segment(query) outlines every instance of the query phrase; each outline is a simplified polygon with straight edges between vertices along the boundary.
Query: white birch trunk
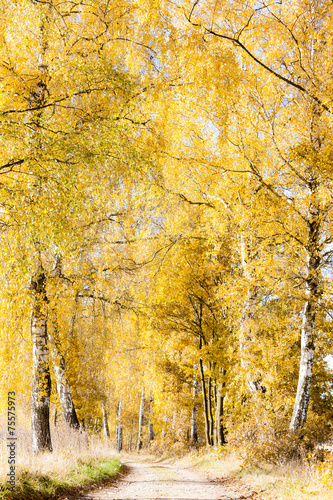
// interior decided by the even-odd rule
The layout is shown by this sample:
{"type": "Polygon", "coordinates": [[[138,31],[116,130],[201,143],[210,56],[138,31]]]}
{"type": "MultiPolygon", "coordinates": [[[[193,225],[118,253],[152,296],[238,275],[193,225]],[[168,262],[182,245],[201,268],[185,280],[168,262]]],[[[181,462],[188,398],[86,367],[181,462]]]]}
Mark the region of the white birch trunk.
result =
{"type": "MultiPolygon", "coordinates": [[[[31,331],[33,347],[33,373],[31,407],[32,443],[33,454],[37,454],[44,451],[52,451],[50,428],[49,422],[50,411],[51,379],[50,374],[47,326],[47,312],[46,279],[42,265],[39,248],[40,244],[36,240],[35,244],[38,251],[38,263],[37,270],[31,281],[31,287],[33,294],[33,299],[31,319],[31,331]]],[[[43,107],[47,100],[48,92],[46,83],[47,79],[48,66],[45,60],[45,56],[48,45],[45,39],[45,26],[48,21],[47,15],[43,14],[43,7],[41,7],[40,17],[39,50],[38,80],[31,90],[28,98],[29,108],[43,107]]],[[[39,127],[42,109],[38,109],[33,120],[37,124],[33,128],[32,142],[36,151],[43,148],[39,127]]],[[[41,179],[36,177],[36,197],[40,194],[41,179]]]]}
{"type": "Polygon", "coordinates": [[[205,435],[207,447],[211,445],[210,428],[209,418],[208,414],[208,410],[207,397],[205,380],[203,364],[201,357],[199,360],[200,373],[202,390],[203,404],[204,417],[205,425],[205,435]]]}
{"type": "Polygon", "coordinates": [[[176,415],[177,414],[173,413],[172,418],[171,431],[173,442],[174,444],[176,441],[176,424],[175,426],[176,415]]]}
{"type": "Polygon", "coordinates": [[[137,451],[139,451],[142,449],[143,443],[143,419],[144,413],[145,397],[144,390],[142,393],[140,406],[139,419],[138,434],[138,438],[137,451]]]}
{"type": "Polygon", "coordinates": [[[31,412],[32,438],[32,445],[33,453],[37,454],[44,451],[52,451],[50,428],[49,422],[50,412],[51,378],[50,378],[49,355],[47,328],[47,301],[45,285],[46,279],[41,263],[40,263],[35,274],[32,279],[31,286],[33,293],[33,300],[31,320],[31,331],[33,347],[33,376],[32,389],[31,412]]]}
{"type": "Polygon", "coordinates": [[[198,442],[198,400],[197,402],[198,396],[198,390],[199,392],[198,383],[196,377],[194,377],[193,382],[193,403],[192,410],[191,421],[190,440],[191,444],[196,445],[198,442]]]}
{"type": "MultiPolygon", "coordinates": [[[[117,451],[121,453],[123,446],[123,431],[121,421],[121,401],[119,401],[118,405],[117,414],[116,435],[116,441],[117,451]]],[[[130,450],[131,452],[132,440],[132,428],[131,426],[130,445],[130,450]]]]}
{"type": "Polygon", "coordinates": [[[151,395],[150,402],[149,420],[148,427],[148,448],[154,439],[154,433],[152,419],[153,415],[154,397],[152,396],[151,395]]]}
{"type": "Polygon", "coordinates": [[[315,311],[309,302],[306,302],[303,315],[303,320],[301,336],[301,355],[299,373],[297,392],[290,427],[291,430],[295,430],[302,426],[306,423],[307,414],[309,403],[312,378],[312,374],[314,358],[314,343],[315,311]]]}
{"type": "MultiPolygon", "coordinates": [[[[54,364],[53,369],[55,374],[58,394],[61,406],[63,417],[66,423],[72,428],[78,430],[80,426],[73,401],[68,379],[66,375],[65,368],[64,360],[62,357],[58,357],[58,361],[54,364]]],[[[55,349],[52,348],[53,358],[54,360],[58,353],[55,355],[55,349]]]]}
{"type": "MultiPolygon", "coordinates": [[[[256,286],[250,285],[245,301],[244,301],[242,314],[240,322],[240,341],[241,361],[241,365],[244,370],[251,393],[254,395],[259,391],[266,393],[266,388],[261,383],[261,377],[255,375],[254,371],[250,362],[249,363],[247,353],[251,353],[252,333],[252,325],[254,317],[257,299],[258,291],[256,286]]],[[[251,283],[252,279],[248,261],[250,259],[248,247],[243,234],[241,236],[241,256],[243,272],[244,277],[248,279],[251,283]]]]}
{"type": "Polygon", "coordinates": [[[208,381],[207,384],[208,388],[207,393],[207,404],[208,408],[209,424],[209,432],[211,443],[212,446],[214,443],[214,420],[212,404],[212,381],[211,377],[208,377],[208,381]]]}
{"type": "MultiPolygon", "coordinates": [[[[57,308],[55,303],[51,312],[52,316],[52,335],[50,335],[50,340],[52,356],[53,368],[56,380],[57,390],[62,411],[63,417],[67,425],[76,430],[78,430],[80,427],[75,408],[68,378],[66,374],[66,365],[65,360],[61,352],[61,348],[58,331],[57,308]]],[[[56,257],[55,267],[52,274],[56,277],[61,278],[61,260],[59,256],[56,257]]]]}
{"type": "Polygon", "coordinates": [[[103,422],[103,426],[104,436],[108,438],[110,437],[108,422],[108,417],[107,413],[106,404],[104,400],[102,403],[103,422]]]}
{"type": "Polygon", "coordinates": [[[151,443],[154,439],[154,434],[153,423],[151,422],[149,422],[148,433],[148,448],[151,444],[151,443]]]}
{"type": "MultiPolygon", "coordinates": [[[[306,421],[309,404],[312,379],[312,374],[314,359],[315,345],[314,341],[315,337],[315,329],[316,315],[321,294],[320,285],[320,267],[321,263],[320,246],[321,221],[325,219],[321,212],[318,191],[319,184],[316,164],[314,169],[311,165],[307,171],[307,181],[310,194],[310,200],[308,212],[306,220],[308,227],[308,237],[306,247],[308,253],[307,274],[305,282],[307,299],[304,308],[301,335],[301,355],[298,384],[292,418],[290,424],[290,429],[295,430],[304,425],[306,421]]],[[[321,136],[320,118],[323,110],[315,103],[313,110],[310,123],[310,135],[313,150],[317,153],[321,152],[323,138],[321,136]]]]}
{"type": "Polygon", "coordinates": [[[223,421],[223,406],[224,398],[222,394],[223,392],[223,385],[222,381],[217,383],[216,406],[215,422],[214,433],[214,438],[215,446],[222,446],[227,441],[225,441],[223,421]]]}
{"type": "MultiPolygon", "coordinates": [[[[315,336],[315,327],[316,315],[319,299],[319,272],[321,259],[320,258],[319,244],[320,222],[320,211],[312,202],[309,208],[308,235],[308,242],[307,246],[308,254],[308,263],[306,283],[306,288],[307,300],[304,308],[301,335],[301,354],[298,384],[292,418],[290,424],[290,430],[295,430],[305,425],[306,421],[309,404],[312,380],[315,346],[314,340],[315,336]]],[[[317,186],[316,178],[310,182],[310,188],[313,200],[316,196],[317,186]]]]}

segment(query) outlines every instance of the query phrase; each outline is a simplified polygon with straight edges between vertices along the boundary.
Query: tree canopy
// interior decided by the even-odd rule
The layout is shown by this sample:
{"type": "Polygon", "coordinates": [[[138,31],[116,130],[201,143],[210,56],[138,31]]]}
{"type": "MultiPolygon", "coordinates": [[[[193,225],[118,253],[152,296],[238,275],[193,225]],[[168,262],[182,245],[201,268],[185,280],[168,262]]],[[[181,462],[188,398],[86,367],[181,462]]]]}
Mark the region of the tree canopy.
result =
{"type": "Polygon", "coordinates": [[[0,249],[1,353],[2,399],[10,389],[16,391],[24,408],[31,406],[35,454],[52,447],[48,420],[60,411],[68,425],[98,433],[108,417],[112,439],[121,438],[130,450],[139,442],[158,447],[159,443],[223,445],[227,441],[243,444],[251,433],[256,444],[306,433],[322,441],[330,432],[332,421],[332,372],[326,359],[332,352],[332,138],[332,1],[280,0],[273,3],[207,0],[114,2],[107,0],[71,1],[3,0],[0,21],[1,230],[0,249]]]}

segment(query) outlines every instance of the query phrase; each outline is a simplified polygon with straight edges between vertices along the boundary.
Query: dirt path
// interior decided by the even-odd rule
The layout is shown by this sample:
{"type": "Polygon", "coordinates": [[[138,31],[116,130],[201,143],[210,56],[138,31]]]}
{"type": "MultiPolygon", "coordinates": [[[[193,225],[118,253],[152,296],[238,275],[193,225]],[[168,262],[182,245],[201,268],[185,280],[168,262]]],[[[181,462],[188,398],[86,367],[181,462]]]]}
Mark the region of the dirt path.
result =
{"type": "Polygon", "coordinates": [[[226,500],[255,499],[256,495],[235,489],[234,485],[228,483],[228,481],[223,482],[209,480],[193,471],[174,467],[167,465],[150,464],[127,461],[125,464],[127,471],[118,481],[104,488],[85,495],[82,500],[165,500],[226,500]]]}

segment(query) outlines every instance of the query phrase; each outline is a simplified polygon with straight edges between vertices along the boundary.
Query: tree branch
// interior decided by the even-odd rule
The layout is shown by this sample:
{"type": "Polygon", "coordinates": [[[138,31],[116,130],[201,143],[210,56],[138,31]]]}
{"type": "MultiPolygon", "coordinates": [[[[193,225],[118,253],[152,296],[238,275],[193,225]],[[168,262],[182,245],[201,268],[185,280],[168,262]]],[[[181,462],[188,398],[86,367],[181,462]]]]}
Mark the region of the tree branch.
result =
{"type": "MultiPolygon", "coordinates": [[[[260,59],[256,56],[246,47],[244,43],[240,41],[238,36],[237,38],[223,34],[217,32],[210,28],[205,27],[198,23],[191,21],[191,17],[185,14],[186,19],[194,26],[197,27],[202,27],[205,32],[214,36],[231,42],[243,50],[254,62],[262,67],[270,73],[282,81],[295,88],[305,94],[311,98],[325,110],[331,114],[332,114],[332,110],[317,97],[310,92],[306,88],[290,79],[282,75],[267,65],[260,59]]],[[[198,2],[197,1],[191,11],[192,16],[193,9],[198,2]]]]}

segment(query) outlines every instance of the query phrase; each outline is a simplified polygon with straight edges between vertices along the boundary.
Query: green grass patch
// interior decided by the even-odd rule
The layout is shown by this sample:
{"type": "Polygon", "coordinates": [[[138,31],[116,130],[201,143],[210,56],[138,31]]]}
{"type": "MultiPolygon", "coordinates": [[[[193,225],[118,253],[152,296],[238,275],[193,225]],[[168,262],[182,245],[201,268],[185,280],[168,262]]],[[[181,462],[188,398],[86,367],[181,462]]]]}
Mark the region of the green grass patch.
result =
{"type": "Polygon", "coordinates": [[[15,491],[11,491],[5,483],[0,486],[0,500],[23,500],[27,499],[36,500],[40,500],[52,498],[56,498],[61,495],[73,493],[80,488],[101,483],[115,476],[121,470],[121,463],[116,459],[110,459],[99,461],[97,460],[81,461],[75,469],[71,469],[68,474],[60,475],[55,473],[43,474],[34,474],[24,470],[16,479],[15,491]]]}

